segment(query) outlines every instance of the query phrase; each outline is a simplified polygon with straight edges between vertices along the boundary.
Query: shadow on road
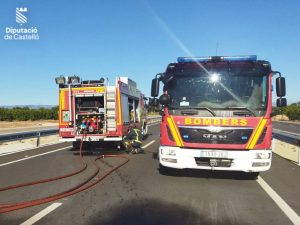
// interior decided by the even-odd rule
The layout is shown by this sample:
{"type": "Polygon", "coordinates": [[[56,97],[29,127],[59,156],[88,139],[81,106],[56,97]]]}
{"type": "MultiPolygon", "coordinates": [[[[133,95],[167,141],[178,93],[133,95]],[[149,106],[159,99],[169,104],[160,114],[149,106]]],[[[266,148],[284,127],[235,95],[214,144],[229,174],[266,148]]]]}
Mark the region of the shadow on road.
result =
{"type": "Polygon", "coordinates": [[[245,180],[256,180],[258,174],[241,172],[239,171],[226,171],[208,170],[188,169],[175,169],[162,167],[157,169],[161,175],[167,176],[188,177],[210,178],[217,179],[226,179],[245,180]]]}
{"type": "MultiPolygon", "coordinates": [[[[83,154],[85,155],[89,155],[108,154],[121,154],[125,153],[125,149],[121,147],[122,148],[118,148],[118,144],[113,142],[84,142],[82,148],[83,154]]],[[[78,155],[79,153],[79,148],[74,148],[74,147],[69,150],[69,151],[73,152],[74,155],[78,155]]]]}
{"type": "MultiPolygon", "coordinates": [[[[138,200],[133,200],[128,203],[112,208],[107,209],[107,211],[98,212],[90,222],[89,225],[168,225],[199,224],[204,225],[208,224],[212,224],[213,218],[209,218],[209,215],[204,215],[192,208],[185,206],[184,207],[177,204],[165,202],[161,200],[149,199],[140,199],[138,200]]],[[[225,221],[222,218],[222,224],[230,224],[230,221],[225,221]]]]}

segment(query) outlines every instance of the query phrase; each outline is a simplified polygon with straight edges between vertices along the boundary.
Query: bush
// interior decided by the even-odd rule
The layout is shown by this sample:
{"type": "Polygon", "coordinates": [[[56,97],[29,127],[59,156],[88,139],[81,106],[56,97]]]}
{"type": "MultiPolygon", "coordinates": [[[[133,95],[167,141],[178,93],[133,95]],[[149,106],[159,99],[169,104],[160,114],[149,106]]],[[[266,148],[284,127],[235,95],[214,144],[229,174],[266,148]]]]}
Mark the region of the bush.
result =
{"type": "Polygon", "coordinates": [[[297,105],[300,105],[295,103],[293,104],[292,104],[286,107],[284,111],[287,116],[288,116],[290,120],[300,120],[300,107],[297,105]]]}
{"type": "Polygon", "coordinates": [[[57,120],[58,118],[58,107],[54,107],[50,109],[43,108],[35,109],[31,109],[27,107],[22,107],[24,108],[18,107],[17,107],[10,109],[4,108],[0,108],[0,121],[11,121],[15,120],[19,121],[36,120],[57,120]]]}
{"type": "Polygon", "coordinates": [[[272,117],[277,115],[281,115],[283,110],[282,108],[276,107],[272,107],[272,111],[271,115],[272,117]]]}
{"type": "Polygon", "coordinates": [[[273,107],[271,116],[273,116],[285,114],[289,119],[290,120],[300,120],[300,102],[296,103],[294,103],[289,105],[289,106],[281,108],[277,107],[273,107]]]}

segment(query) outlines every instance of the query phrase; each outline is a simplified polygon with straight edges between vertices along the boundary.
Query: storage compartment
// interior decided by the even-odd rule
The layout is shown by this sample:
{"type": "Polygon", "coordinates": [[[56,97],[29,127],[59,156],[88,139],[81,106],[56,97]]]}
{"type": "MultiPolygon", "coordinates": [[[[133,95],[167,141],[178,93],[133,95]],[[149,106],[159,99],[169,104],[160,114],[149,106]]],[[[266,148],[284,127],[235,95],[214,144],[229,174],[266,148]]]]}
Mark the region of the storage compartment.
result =
{"type": "Polygon", "coordinates": [[[75,113],[76,117],[75,118],[76,134],[80,134],[84,133],[91,134],[101,134],[105,133],[105,112],[104,95],[98,95],[96,96],[75,96],[75,113]]]}

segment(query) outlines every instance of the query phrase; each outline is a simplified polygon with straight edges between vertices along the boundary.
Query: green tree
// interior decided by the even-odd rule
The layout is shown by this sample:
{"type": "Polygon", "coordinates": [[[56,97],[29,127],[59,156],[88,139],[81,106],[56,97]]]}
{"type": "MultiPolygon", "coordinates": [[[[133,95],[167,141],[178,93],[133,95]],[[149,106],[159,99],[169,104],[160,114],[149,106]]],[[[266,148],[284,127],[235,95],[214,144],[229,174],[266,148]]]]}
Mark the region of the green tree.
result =
{"type": "Polygon", "coordinates": [[[299,101],[298,103],[294,103],[286,107],[285,110],[284,109],[286,115],[288,116],[290,120],[299,120],[300,118],[300,109],[299,105],[300,107],[299,101]]]}

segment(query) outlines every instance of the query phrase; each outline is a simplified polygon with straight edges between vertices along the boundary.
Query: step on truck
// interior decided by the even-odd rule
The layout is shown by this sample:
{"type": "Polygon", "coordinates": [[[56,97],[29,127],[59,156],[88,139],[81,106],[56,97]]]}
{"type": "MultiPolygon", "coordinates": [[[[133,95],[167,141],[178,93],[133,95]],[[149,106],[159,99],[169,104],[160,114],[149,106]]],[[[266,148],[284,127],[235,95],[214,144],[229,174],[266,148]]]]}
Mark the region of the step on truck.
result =
{"type": "Polygon", "coordinates": [[[272,71],[269,61],[260,60],[254,55],[248,56],[238,56],[188,57],[179,57],[176,63],[170,63],[164,73],[157,74],[152,81],[151,97],[158,97],[159,91],[159,82],[164,83],[163,92],[158,101],[163,107],[162,116],[160,145],[158,155],[161,168],[173,168],[182,169],[187,168],[213,170],[243,171],[256,176],[260,172],[270,169],[272,156],[272,126],[270,116],[272,108],[272,76],[278,75],[276,80],[277,106],[286,106],[285,89],[285,80],[278,71],[272,71]]]}
{"type": "Polygon", "coordinates": [[[145,97],[137,87],[136,82],[126,77],[118,77],[114,86],[108,85],[104,78],[97,80],[87,80],[83,81],[77,76],[60,76],[55,79],[59,87],[59,133],[60,141],[69,142],[73,142],[73,148],[79,148],[82,138],[85,143],[94,142],[115,142],[116,146],[120,147],[122,143],[122,138],[127,134],[130,123],[137,125],[136,127],[142,129],[143,134],[146,134],[148,129],[147,124],[147,118],[145,101],[145,97]]]}

